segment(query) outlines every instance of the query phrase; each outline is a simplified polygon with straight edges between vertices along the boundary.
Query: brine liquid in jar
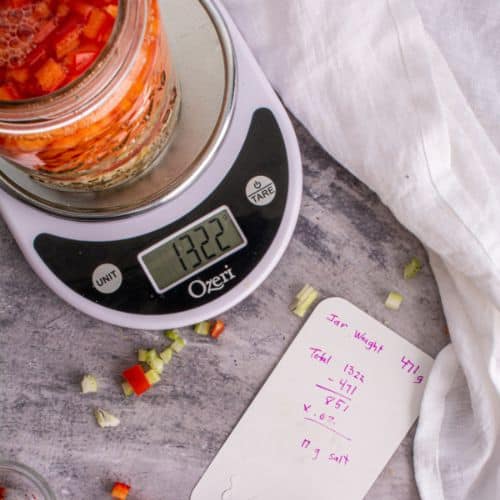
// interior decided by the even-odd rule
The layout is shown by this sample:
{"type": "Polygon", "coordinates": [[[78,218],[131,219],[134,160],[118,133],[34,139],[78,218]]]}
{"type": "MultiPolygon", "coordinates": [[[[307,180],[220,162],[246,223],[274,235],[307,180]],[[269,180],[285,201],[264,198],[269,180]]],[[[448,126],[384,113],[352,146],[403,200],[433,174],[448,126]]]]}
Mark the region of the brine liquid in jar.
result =
{"type": "Polygon", "coordinates": [[[179,106],[179,97],[157,0],[0,0],[0,155],[27,172],[36,180],[56,189],[86,191],[107,189],[134,178],[148,169],[166,146],[171,134],[179,106]]]}

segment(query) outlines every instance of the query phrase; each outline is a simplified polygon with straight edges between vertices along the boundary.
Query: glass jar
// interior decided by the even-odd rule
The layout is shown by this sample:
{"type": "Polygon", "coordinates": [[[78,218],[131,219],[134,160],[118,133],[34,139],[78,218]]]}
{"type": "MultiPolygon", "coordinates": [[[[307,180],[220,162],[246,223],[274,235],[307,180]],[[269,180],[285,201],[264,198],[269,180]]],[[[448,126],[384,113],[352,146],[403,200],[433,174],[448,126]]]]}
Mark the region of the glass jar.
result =
{"type": "Polygon", "coordinates": [[[111,188],[137,177],[149,169],[168,143],[178,114],[180,98],[160,14],[157,0],[119,0],[113,31],[107,44],[91,67],[78,78],[60,89],[40,97],[12,101],[0,100],[0,155],[29,174],[33,179],[51,188],[72,191],[96,191],[111,188]]]}
{"type": "Polygon", "coordinates": [[[25,465],[19,463],[0,459],[0,498],[4,498],[3,493],[5,494],[5,498],[14,498],[45,500],[56,500],[55,494],[53,493],[45,479],[32,469],[25,465]]]}

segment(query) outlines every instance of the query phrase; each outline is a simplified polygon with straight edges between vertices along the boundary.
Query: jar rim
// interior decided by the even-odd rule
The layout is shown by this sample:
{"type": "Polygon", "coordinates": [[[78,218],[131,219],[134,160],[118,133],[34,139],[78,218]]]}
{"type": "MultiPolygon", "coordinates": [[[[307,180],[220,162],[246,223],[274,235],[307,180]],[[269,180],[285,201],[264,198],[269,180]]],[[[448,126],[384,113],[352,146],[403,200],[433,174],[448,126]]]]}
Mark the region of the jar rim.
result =
{"type": "Polygon", "coordinates": [[[0,101],[0,134],[21,135],[32,133],[44,133],[59,128],[65,127],[87,116],[99,108],[120,84],[134,65],[146,33],[149,1],[127,0],[119,0],[117,17],[112,35],[96,60],[88,70],[72,82],[54,92],[36,98],[14,101],[0,101]],[[121,61],[113,65],[112,61],[121,61]]]}

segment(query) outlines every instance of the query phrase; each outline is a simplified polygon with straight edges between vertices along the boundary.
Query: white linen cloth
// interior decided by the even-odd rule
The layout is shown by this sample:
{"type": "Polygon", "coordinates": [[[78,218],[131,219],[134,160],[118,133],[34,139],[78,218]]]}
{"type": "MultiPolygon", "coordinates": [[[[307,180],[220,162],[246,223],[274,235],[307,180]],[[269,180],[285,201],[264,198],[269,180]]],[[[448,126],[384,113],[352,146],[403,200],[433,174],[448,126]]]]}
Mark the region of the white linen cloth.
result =
{"type": "MultiPolygon", "coordinates": [[[[435,42],[426,30],[415,4],[410,0],[226,0],[224,1],[275,88],[293,114],[298,117],[328,152],[377,193],[397,218],[426,245],[441,294],[453,343],[439,354],[425,393],[414,450],[417,481],[423,500],[498,500],[500,496],[500,155],[469,105],[435,42]]],[[[478,67],[481,46],[491,35],[500,38],[499,7],[489,0],[467,3],[476,12],[477,34],[458,22],[466,3],[458,0],[421,0],[419,7],[439,42],[450,36],[464,36],[466,53],[451,54],[454,65],[462,70],[461,80],[498,146],[500,142],[498,114],[492,118],[490,111],[499,110],[500,95],[490,93],[500,85],[493,66],[498,64],[498,53],[490,55],[490,65],[483,73],[490,81],[478,86],[464,69],[478,67]],[[456,9],[456,17],[448,9],[456,9]]]]}

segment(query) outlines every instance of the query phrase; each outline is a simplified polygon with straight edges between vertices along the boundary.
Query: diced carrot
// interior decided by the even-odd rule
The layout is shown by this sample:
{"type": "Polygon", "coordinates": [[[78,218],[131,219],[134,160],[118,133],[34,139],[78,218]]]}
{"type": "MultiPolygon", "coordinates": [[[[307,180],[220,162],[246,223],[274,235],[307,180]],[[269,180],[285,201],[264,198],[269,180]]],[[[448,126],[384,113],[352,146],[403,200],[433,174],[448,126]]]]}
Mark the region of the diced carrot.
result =
{"type": "Polygon", "coordinates": [[[225,328],[225,323],[221,320],[216,320],[212,326],[210,330],[210,335],[211,337],[216,339],[220,337],[220,336],[223,332],[225,328]]]}
{"type": "Polygon", "coordinates": [[[108,15],[102,10],[97,8],[93,8],[88,20],[83,30],[83,34],[90,39],[96,39],[101,31],[105,26],[108,19],[108,15]]]}
{"type": "Polygon", "coordinates": [[[116,5],[109,5],[104,8],[104,9],[108,14],[114,18],[116,18],[118,13],[118,6],[116,5]]]}
{"type": "Polygon", "coordinates": [[[123,483],[117,482],[116,482],[113,487],[111,494],[112,498],[118,500],[126,500],[128,496],[129,492],[131,488],[129,485],[123,483]]]}
{"type": "Polygon", "coordinates": [[[22,136],[12,137],[12,141],[15,145],[15,146],[19,151],[28,153],[40,151],[44,149],[50,141],[47,137],[39,135],[28,135],[22,136]]]}
{"type": "Polygon", "coordinates": [[[49,7],[48,3],[44,1],[45,2],[37,2],[34,7],[34,12],[35,16],[39,19],[45,19],[49,17],[51,13],[50,7],[49,7]]]}
{"type": "Polygon", "coordinates": [[[29,77],[29,72],[28,68],[24,67],[26,68],[13,69],[9,69],[6,74],[7,78],[15,81],[19,83],[26,83],[29,77]]]}
{"type": "Polygon", "coordinates": [[[49,58],[45,63],[35,74],[35,76],[41,89],[45,92],[51,92],[55,90],[63,83],[66,78],[66,73],[62,65],[61,65],[51,58],[49,58]]]}
{"type": "Polygon", "coordinates": [[[6,84],[0,87],[0,101],[10,101],[21,98],[16,88],[13,84],[9,83],[6,84]]]}
{"type": "Polygon", "coordinates": [[[57,7],[56,14],[59,18],[65,17],[69,14],[71,10],[69,6],[68,5],[63,3],[59,3],[57,7]]]}
{"type": "Polygon", "coordinates": [[[72,7],[74,10],[76,12],[86,20],[87,20],[93,9],[92,5],[82,1],[77,1],[72,4],[72,7]]]}
{"type": "Polygon", "coordinates": [[[80,37],[83,28],[75,18],[71,18],[55,35],[56,40],[54,45],[57,58],[62,59],[66,55],[77,48],[80,43],[80,37]]]}

